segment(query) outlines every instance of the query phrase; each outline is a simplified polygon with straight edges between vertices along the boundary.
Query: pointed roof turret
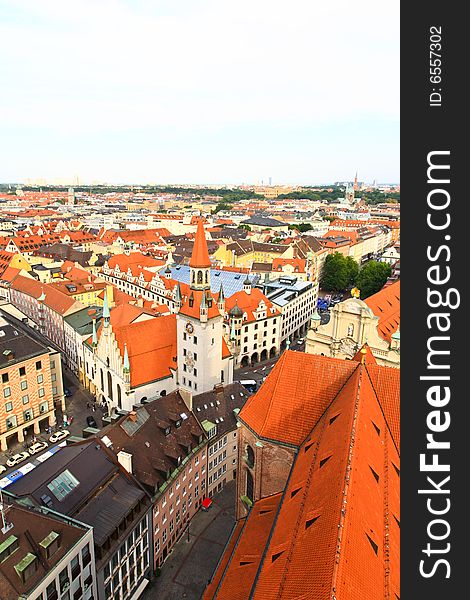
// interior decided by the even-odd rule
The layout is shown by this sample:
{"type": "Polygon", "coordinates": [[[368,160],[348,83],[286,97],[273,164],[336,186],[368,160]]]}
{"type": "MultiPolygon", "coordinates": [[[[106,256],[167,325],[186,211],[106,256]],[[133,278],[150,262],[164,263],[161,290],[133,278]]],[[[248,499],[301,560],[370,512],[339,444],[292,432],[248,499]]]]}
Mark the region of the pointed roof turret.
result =
{"type": "Polygon", "coordinates": [[[203,292],[201,297],[200,308],[202,310],[206,309],[207,307],[207,303],[206,294],[203,292]]]}
{"type": "Polygon", "coordinates": [[[181,303],[182,299],[180,284],[179,281],[175,286],[174,290],[174,294],[175,302],[177,303],[181,303]]]}
{"type": "Polygon", "coordinates": [[[109,307],[107,294],[107,290],[105,288],[104,292],[103,309],[102,314],[104,321],[104,325],[106,328],[109,324],[110,318],[110,311],[109,307]]]}
{"type": "Polygon", "coordinates": [[[211,265],[209,255],[203,224],[201,219],[199,219],[197,227],[196,235],[192,253],[191,258],[189,264],[190,267],[203,268],[210,268],[211,265]]]}
{"type": "Polygon", "coordinates": [[[218,303],[223,302],[225,299],[223,288],[223,286],[221,282],[220,289],[218,294],[217,301],[218,303]]]}
{"type": "Polygon", "coordinates": [[[96,324],[96,320],[94,317],[92,320],[93,331],[92,332],[92,346],[95,347],[97,346],[98,341],[97,337],[96,324]]]}
{"type": "Polygon", "coordinates": [[[243,310],[239,307],[237,302],[236,302],[232,309],[229,311],[229,315],[232,317],[239,318],[243,317],[243,310]]]}
{"type": "Polygon", "coordinates": [[[124,351],[123,368],[126,373],[130,372],[130,364],[127,347],[127,343],[125,343],[124,346],[124,351]]]}

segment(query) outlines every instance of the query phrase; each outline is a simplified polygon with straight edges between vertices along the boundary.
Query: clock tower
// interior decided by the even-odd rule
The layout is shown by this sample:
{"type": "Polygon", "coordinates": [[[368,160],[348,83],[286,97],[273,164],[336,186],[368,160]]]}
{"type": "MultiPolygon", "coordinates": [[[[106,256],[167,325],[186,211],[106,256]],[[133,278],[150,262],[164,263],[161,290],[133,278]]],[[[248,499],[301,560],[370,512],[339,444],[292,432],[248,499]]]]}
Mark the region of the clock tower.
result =
{"type": "Polygon", "coordinates": [[[179,310],[177,314],[177,340],[178,386],[196,395],[213,389],[215,385],[231,383],[233,379],[233,359],[223,337],[223,315],[216,297],[212,295],[210,287],[210,271],[211,265],[202,220],[199,220],[192,255],[189,263],[190,269],[189,292],[181,298],[179,310]]]}

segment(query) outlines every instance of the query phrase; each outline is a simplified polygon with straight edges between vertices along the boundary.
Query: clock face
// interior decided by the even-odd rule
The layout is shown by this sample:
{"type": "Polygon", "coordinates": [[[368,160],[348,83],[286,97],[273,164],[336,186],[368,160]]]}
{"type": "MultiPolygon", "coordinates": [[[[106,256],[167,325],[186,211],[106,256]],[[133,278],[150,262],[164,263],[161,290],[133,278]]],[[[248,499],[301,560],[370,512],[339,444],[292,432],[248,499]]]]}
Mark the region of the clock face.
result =
{"type": "Polygon", "coordinates": [[[194,328],[192,324],[188,322],[185,328],[187,333],[192,334],[194,330],[194,328]]]}

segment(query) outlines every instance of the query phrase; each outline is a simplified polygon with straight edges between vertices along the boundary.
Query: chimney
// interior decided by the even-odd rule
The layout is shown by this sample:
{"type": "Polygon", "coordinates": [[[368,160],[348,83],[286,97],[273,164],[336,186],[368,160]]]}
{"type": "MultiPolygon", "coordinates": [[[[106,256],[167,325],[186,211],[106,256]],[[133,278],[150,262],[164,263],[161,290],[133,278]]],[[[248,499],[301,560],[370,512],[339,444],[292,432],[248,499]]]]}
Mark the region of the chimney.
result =
{"type": "Polygon", "coordinates": [[[192,392],[189,391],[181,387],[178,391],[188,409],[188,410],[192,412],[193,408],[192,396],[192,392]]]}
{"type": "Polygon", "coordinates": [[[132,454],[126,452],[121,450],[117,454],[118,461],[128,473],[132,474],[132,454]]]}
{"type": "Polygon", "coordinates": [[[130,411],[128,417],[129,415],[129,420],[133,421],[131,422],[136,422],[137,418],[137,416],[136,411],[132,410],[134,411],[130,411]]]}

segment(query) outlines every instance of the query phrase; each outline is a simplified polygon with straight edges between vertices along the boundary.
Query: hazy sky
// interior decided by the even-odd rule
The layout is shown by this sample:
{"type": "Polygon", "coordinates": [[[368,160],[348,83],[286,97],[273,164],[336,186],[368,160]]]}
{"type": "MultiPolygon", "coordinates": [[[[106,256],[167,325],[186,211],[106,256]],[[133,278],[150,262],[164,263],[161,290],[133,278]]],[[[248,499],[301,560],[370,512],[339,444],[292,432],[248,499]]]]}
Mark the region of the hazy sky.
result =
{"type": "Polygon", "coordinates": [[[83,181],[182,183],[254,183],[261,182],[310,184],[352,179],[357,168],[360,181],[399,182],[399,0],[334,0],[108,0],[0,0],[0,181],[23,181],[28,178],[60,178],[78,175],[83,181]]]}

